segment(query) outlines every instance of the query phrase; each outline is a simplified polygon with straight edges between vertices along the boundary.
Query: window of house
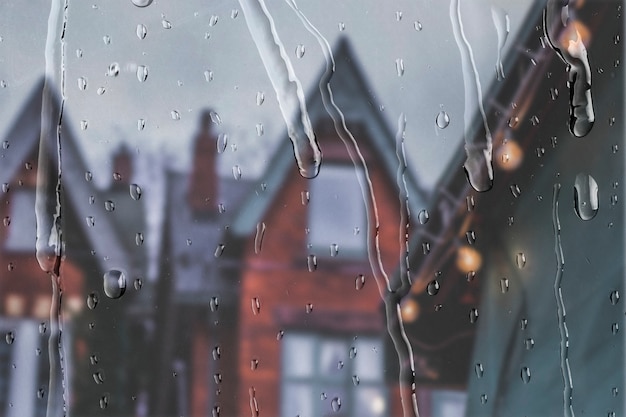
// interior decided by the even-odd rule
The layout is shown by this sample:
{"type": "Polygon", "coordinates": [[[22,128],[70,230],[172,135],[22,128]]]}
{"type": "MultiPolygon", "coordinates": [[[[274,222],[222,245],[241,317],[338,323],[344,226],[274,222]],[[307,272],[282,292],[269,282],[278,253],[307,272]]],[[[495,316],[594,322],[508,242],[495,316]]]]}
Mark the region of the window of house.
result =
{"type": "Polygon", "coordinates": [[[363,171],[352,166],[332,165],[326,165],[320,172],[318,176],[310,182],[308,222],[308,236],[309,248],[318,256],[339,256],[357,257],[366,255],[367,213],[360,187],[359,180],[363,180],[363,171]]]}
{"type": "Polygon", "coordinates": [[[36,237],[35,197],[35,189],[19,189],[12,192],[10,206],[10,216],[4,223],[8,229],[5,247],[6,251],[29,252],[33,252],[35,247],[36,237]]]}
{"type": "Polygon", "coordinates": [[[282,378],[281,415],[285,417],[298,415],[302,417],[325,416],[343,416],[376,417],[388,414],[387,396],[384,386],[382,341],[376,337],[351,338],[310,333],[285,334],[282,347],[282,378]]]}

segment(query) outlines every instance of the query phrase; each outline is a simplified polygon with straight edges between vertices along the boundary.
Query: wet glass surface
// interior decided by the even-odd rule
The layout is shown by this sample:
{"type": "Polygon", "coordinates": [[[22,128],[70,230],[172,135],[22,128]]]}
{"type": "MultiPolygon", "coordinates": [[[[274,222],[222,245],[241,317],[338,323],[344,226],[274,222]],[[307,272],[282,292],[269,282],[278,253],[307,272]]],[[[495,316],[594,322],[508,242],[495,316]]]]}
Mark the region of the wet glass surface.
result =
{"type": "Polygon", "coordinates": [[[7,1],[0,5],[0,218],[0,416],[213,416],[483,416],[624,415],[624,405],[624,219],[623,199],[624,145],[623,2],[619,1],[342,1],[247,0],[214,2],[52,0],[28,2],[7,1]]]}

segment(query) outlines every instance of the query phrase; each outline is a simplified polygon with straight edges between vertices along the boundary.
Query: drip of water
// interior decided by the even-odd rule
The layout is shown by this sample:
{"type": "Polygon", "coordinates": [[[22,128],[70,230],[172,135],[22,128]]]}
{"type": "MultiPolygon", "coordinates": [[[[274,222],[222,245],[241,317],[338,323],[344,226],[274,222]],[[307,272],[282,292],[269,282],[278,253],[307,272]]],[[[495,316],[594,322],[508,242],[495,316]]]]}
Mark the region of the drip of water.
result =
{"type": "Polygon", "coordinates": [[[50,274],[52,287],[50,318],[50,333],[48,341],[49,361],[50,369],[48,387],[47,417],[67,414],[67,389],[68,383],[65,371],[65,356],[62,341],[62,319],[61,315],[62,283],[60,268],[63,253],[61,219],[62,212],[61,199],[61,126],[65,101],[65,51],[66,47],[65,34],[67,24],[69,0],[53,0],[51,4],[48,23],[45,53],[45,79],[42,94],[41,121],[35,207],[37,232],[36,243],[36,257],[41,269],[50,274]],[[50,159],[56,156],[56,178],[48,178],[50,159]],[[56,94],[56,89],[60,90],[60,99],[56,94]]]}
{"type": "Polygon", "coordinates": [[[560,364],[564,387],[563,394],[563,413],[565,417],[574,417],[574,413],[572,405],[572,397],[573,385],[571,372],[568,359],[569,339],[566,321],[566,314],[561,285],[565,263],[564,258],[561,241],[561,229],[558,211],[558,199],[560,191],[560,184],[556,183],[553,188],[552,220],[555,239],[555,252],[557,264],[554,286],[554,290],[557,308],[557,313],[560,338],[560,364]]]}
{"type": "Polygon", "coordinates": [[[510,20],[508,14],[503,9],[492,6],[491,9],[492,19],[496,30],[498,42],[498,46],[496,64],[496,76],[498,80],[503,80],[505,77],[502,60],[502,53],[508,36],[510,31],[510,20]]]}
{"type": "Polygon", "coordinates": [[[306,178],[314,178],[318,174],[322,158],[322,154],[312,128],[306,106],[304,93],[300,82],[296,75],[291,62],[279,37],[272,17],[263,0],[239,0],[247,24],[269,78],[276,93],[280,109],[287,127],[288,135],[291,139],[297,164],[301,175],[306,178]]]}
{"type": "Polygon", "coordinates": [[[478,192],[487,191],[493,187],[492,139],[482,102],[481,86],[471,46],[464,33],[459,0],[451,0],[450,7],[450,15],[455,39],[461,55],[465,96],[464,120],[465,126],[465,146],[467,158],[464,164],[464,168],[471,186],[478,192]],[[472,134],[471,124],[473,117],[473,107],[469,104],[476,101],[483,122],[476,134],[472,134]]]}
{"type": "Polygon", "coordinates": [[[586,48],[583,42],[582,38],[569,14],[569,0],[548,0],[544,14],[544,33],[552,48],[568,67],[570,96],[569,98],[570,110],[569,130],[575,137],[585,137],[591,130],[595,120],[591,91],[592,77],[586,48]]]}
{"type": "MultiPolygon", "coordinates": [[[[322,101],[326,111],[333,121],[335,130],[342,141],[354,166],[363,168],[363,176],[357,176],[363,199],[372,203],[366,204],[367,210],[368,228],[375,227],[376,233],[367,234],[373,238],[367,245],[368,257],[381,298],[384,302],[387,322],[387,330],[391,338],[397,353],[400,365],[400,373],[399,377],[403,415],[407,417],[419,417],[415,387],[415,369],[413,353],[410,343],[404,329],[401,313],[400,301],[410,291],[411,285],[408,274],[400,274],[402,281],[399,288],[392,289],[388,276],[382,263],[377,230],[380,224],[376,199],[368,168],[362,153],[354,137],[347,127],[344,115],[334,101],[330,80],[335,70],[335,63],[329,43],[301,11],[294,0],[285,0],[306,28],[317,40],[324,55],[326,63],[326,68],[320,80],[319,85],[322,101]]],[[[404,118],[401,114],[399,121],[398,137],[402,137],[404,133],[404,118]]],[[[402,171],[402,159],[399,164],[402,171]]]]}

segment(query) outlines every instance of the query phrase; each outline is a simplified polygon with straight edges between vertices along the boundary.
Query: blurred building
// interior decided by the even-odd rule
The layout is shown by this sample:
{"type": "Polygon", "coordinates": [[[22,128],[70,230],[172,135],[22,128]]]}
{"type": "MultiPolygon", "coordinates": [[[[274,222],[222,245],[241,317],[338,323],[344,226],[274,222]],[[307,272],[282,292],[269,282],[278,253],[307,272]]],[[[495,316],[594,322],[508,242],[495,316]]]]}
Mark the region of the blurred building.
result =
{"type": "MultiPolygon", "coordinates": [[[[587,47],[592,69],[592,92],[596,121],[589,135],[577,139],[568,130],[570,111],[567,66],[550,47],[542,29],[543,3],[532,8],[527,25],[504,65],[505,80],[495,82],[485,100],[485,109],[494,142],[494,181],[492,190],[480,194],[471,189],[462,167],[467,154],[461,145],[430,206],[430,221],[414,234],[410,263],[414,280],[412,293],[402,303],[407,315],[407,332],[418,364],[427,363],[431,372],[417,374],[420,415],[458,415],[465,410],[468,415],[570,415],[570,408],[577,415],[618,415],[623,412],[624,344],[620,329],[624,323],[624,310],[618,296],[623,292],[624,271],[623,258],[624,245],[622,196],[623,160],[621,149],[623,134],[623,73],[620,63],[623,52],[619,40],[622,35],[621,2],[577,2],[568,12],[587,47]],[[561,296],[565,310],[559,311],[561,296]],[[569,378],[573,387],[570,401],[569,378]]],[[[471,141],[481,130],[466,132],[471,141]]],[[[561,42],[570,26],[555,37],[561,42]]],[[[483,125],[478,114],[472,126],[483,125]]]]}

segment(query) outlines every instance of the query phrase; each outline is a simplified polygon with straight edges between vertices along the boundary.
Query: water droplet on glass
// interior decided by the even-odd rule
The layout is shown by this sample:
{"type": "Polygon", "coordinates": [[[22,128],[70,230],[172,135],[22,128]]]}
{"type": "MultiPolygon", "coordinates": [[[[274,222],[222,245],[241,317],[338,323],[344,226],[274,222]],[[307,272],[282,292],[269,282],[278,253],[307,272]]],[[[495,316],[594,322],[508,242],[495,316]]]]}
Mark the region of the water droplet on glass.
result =
{"type": "Polygon", "coordinates": [[[557,88],[550,88],[549,93],[551,100],[553,100],[553,101],[557,99],[559,95],[559,92],[557,88]]]}
{"type": "Polygon", "coordinates": [[[215,258],[219,258],[222,255],[225,248],[225,245],[223,244],[218,244],[215,250],[214,255],[215,258]]]}
{"type": "Polygon", "coordinates": [[[76,52],[76,57],[78,58],[82,58],[83,54],[83,51],[81,49],[77,49],[76,52]]]}
{"type": "Polygon", "coordinates": [[[341,399],[338,397],[336,397],[332,399],[331,404],[332,410],[335,412],[339,412],[339,411],[341,407],[341,399]]]}
{"type": "Polygon", "coordinates": [[[143,119],[138,119],[137,124],[137,130],[140,131],[144,130],[146,123],[147,122],[143,119]]]}
{"type": "Polygon", "coordinates": [[[522,381],[526,384],[530,382],[531,376],[530,369],[527,367],[523,367],[521,370],[521,375],[522,381]]]}
{"type": "Polygon", "coordinates": [[[301,201],[304,206],[308,205],[310,200],[310,195],[309,191],[302,191],[301,194],[301,201]]]}
{"type": "Polygon", "coordinates": [[[262,123],[258,123],[257,125],[256,123],[256,131],[258,137],[263,136],[264,132],[264,127],[262,123]]]}
{"type": "Polygon", "coordinates": [[[439,292],[440,286],[439,282],[436,280],[432,280],[427,286],[427,293],[432,296],[436,295],[439,292]]]}
{"type": "Polygon", "coordinates": [[[313,304],[311,303],[307,303],[305,307],[305,311],[308,315],[309,314],[313,311],[313,304]]]}
{"type": "Polygon", "coordinates": [[[136,34],[139,39],[142,40],[147,36],[147,30],[146,26],[142,24],[138,24],[136,28],[136,34]]]}
{"type": "Polygon", "coordinates": [[[284,332],[283,330],[279,330],[277,334],[277,337],[276,337],[278,341],[282,340],[282,339],[284,336],[284,332]]]}
{"type": "Polygon", "coordinates": [[[149,6],[152,2],[154,0],[132,0],[133,5],[137,6],[138,7],[145,7],[149,6]]]}
{"type": "Polygon", "coordinates": [[[15,337],[14,333],[11,331],[10,331],[6,333],[5,338],[6,343],[9,345],[13,344],[15,337]]]}
{"type": "Polygon", "coordinates": [[[595,180],[591,175],[581,173],[576,176],[574,188],[574,205],[575,211],[579,218],[586,221],[593,219],[597,214],[599,207],[598,185],[595,180]]]}
{"type": "Polygon", "coordinates": [[[337,256],[339,251],[339,245],[334,243],[330,245],[330,255],[331,257],[335,257],[337,256]]]}
{"type": "Polygon", "coordinates": [[[211,111],[209,114],[212,122],[217,125],[220,125],[222,122],[220,115],[216,112],[215,111],[211,111]]]}
{"type": "Polygon", "coordinates": [[[238,17],[239,11],[238,9],[232,9],[231,12],[231,19],[236,19],[238,17]]]}
{"type": "Polygon", "coordinates": [[[525,254],[520,252],[516,254],[516,264],[519,269],[521,269],[525,267],[526,263],[526,259],[525,254]]]}
{"type": "Polygon", "coordinates": [[[99,401],[100,408],[104,410],[105,409],[108,407],[109,401],[109,394],[106,394],[102,396],[99,401]]]}
{"type": "Polygon", "coordinates": [[[405,71],[403,59],[399,58],[395,60],[396,68],[396,69],[398,77],[400,77],[404,75],[404,71],[405,71]]]}
{"type": "Polygon", "coordinates": [[[103,37],[103,41],[105,45],[109,45],[111,43],[111,39],[110,36],[106,35],[104,36],[103,37]]]}
{"type": "Polygon", "coordinates": [[[617,290],[615,290],[611,292],[609,296],[609,299],[612,305],[614,305],[618,304],[620,298],[619,291],[617,290]]]}
{"type": "Polygon", "coordinates": [[[472,308],[469,313],[470,323],[475,324],[478,319],[479,314],[477,309],[476,308],[472,308]]]}
{"type": "Polygon", "coordinates": [[[526,340],[525,338],[524,345],[526,350],[530,350],[533,349],[535,343],[533,339],[531,338],[527,338],[526,340]]]}
{"type": "Polygon", "coordinates": [[[116,62],[109,64],[109,66],[106,75],[109,76],[116,77],[119,75],[120,69],[119,64],[116,62]]]}
{"type": "Polygon", "coordinates": [[[78,88],[82,91],[86,90],[87,88],[87,79],[84,77],[79,77],[78,80],[78,88]]]}
{"type": "Polygon", "coordinates": [[[307,256],[307,263],[308,271],[310,272],[314,272],[317,268],[317,259],[315,255],[311,254],[307,256]]]}
{"type": "Polygon", "coordinates": [[[258,315],[260,312],[261,307],[260,302],[260,300],[256,297],[255,297],[251,299],[251,305],[252,311],[254,315],[258,315]]]}
{"type": "Polygon", "coordinates": [[[503,294],[508,292],[509,288],[509,280],[506,278],[501,278],[500,283],[501,291],[503,294]]]}
{"type": "Polygon", "coordinates": [[[103,370],[99,370],[92,374],[95,383],[97,384],[101,384],[104,383],[105,378],[103,370]]]}
{"type": "Polygon", "coordinates": [[[420,21],[415,21],[414,24],[414,28],[416,31],[420,31],[424,28],[423,27],[420,21]]]}
{"type": "Polygon", "coordinates": [[[205,70],[204,73],[205,79],[207,82],[211,82],[213,80],[214,76],[213,71],[207,70],[205,70]]]}
{"type": "Polygon", "coordinates": [[[87,305],[90,310],[94,310],[97,305],[99,300],[98,294],[95,292],[93,292],[89,294],[87,298],[87,305]]]}
{"type": "Polygon", "coordinates": [[[261,106],[263,103],[265,99],[265,96],[263,92],[259,91],[256,95],[256,102],[257,106],[261,106]]]}
{"type": "Polygon", "coordinates": [[[358,386],[360,383],[360,379],[357,375],[353,375],[352,377],[352,381],[354,386],[358,386]]]}
{"type": "Polygon", "coordinates": [[[422,209],[418,214],[418,219],[419,223],[423,225],[427,223],[429,219],[429,214],[427,210],[426,209],[422,209]]]}
{"type": "Polygon", "coordinates": [[[137,68],[136,73],[137,78],[139,82],[144,82],[147,80],[148,76],[148,69],[147,67],[143,65],[139,65],[137,68]]]}
{"type": "Polygon", "coordinates": [[[481,394],[480,399],[482,405],[483,403],[483,405],[487,403],[488,398],[487,394],[481,394]]]}
{"type": "Polygon", "coordinates": [[[94,227],[95,225],[95,220],[93,216],[87,216],[86,219],[87,225],[90,227],[94,227]]]}
{"type": "Polygon", "coordinates": [[[349,357],[350,359],[354,359],[356,357],[357,353],[357,348],[353,346],[352,346],[349,351],[349,357]]]}
{"type": "Polygon", "coordinates": [[[617,335],[619,331],[619,324],[617,323],[612,323],[611,327],[611,331],[613,335],[617,335]]]}
{"type": "Polygon", "coordinates": [[[475,366],[475,373],[477,377],[478,378],[482,378],[484,373],[484,369],[482,364],[480,363],[476,363],[475,366]]]}
{"type": "Polygon", "coordinates": [[[162,27],[165,29],[171,29],[172,27],[172,23],[167,20],[163,19],[161,23],[162,23],[162,27]]]}
{"type": "Polygon", "coordinates": [[[436,126],[440,129],[444,129],[449,126],[450,120],[449,115],[444,111],[442,110],[437,114],[436,119],[436,126]]]}
{"type": "Polygon", "coordinates": [[[136,201],[140,199],[142,194],[142,190],[140,186],[136,184],[132,183],[134,184],[130,184],[129,188],[129,192],[132,199],[136,201]]]}
{"type": "Polygon", "coordinates": [[[365,283],[365,279],[364,275],[360,274],[356,276],[355,282],[355,286],[356,290],[358,290],[362,289],[365,283]]]}
{"type": "Polygon", "coordinates": [[[107,296],[112,299],[116,299],[121,297],[125,293],[126,287],[126,278],[125,274],[121,271],[116,269],[111,269],[104,274],[103,279],[103,285],[104,291],[107,296]]]}
{"type": "Polygon", "coordinates": [[[515,198],[517,198],[521,195],[521,191],[518,185],[517,184],[513,184],[509,187],[512,194],[515,198]]]}
{"type": "Polygon", "coordinates": [[[135,242],[137,246],[141,246],[143,244],[144,240],[144,238],[143,233],[139,232],[135,234],[135,242]]]}
{"type": "Polygon", "coordinates": [[[256,227],[255,244],[255,254],[259,254],[261,252],[264,235],[266,230],[266,226],[264,222],[259,222],[256,227]]]}
{"type": "Polygon", "coordinates": [[[47,324],[45,322],[41,322],[39,325],[39,332],[42,336],[43,335],[47,332],[47,324]]]}
{"type": "Polygon", "coordinates": [[[85,130],[87,130],[88,126],[88,121],[86,120],[81,120],[80,125],[80,129],[84,131],[85,130]]]}
{"type": "Polygon", "coordinates": [[[37,391],[37,398],[39,399],[43,399],[45,395],[45,389],[42,387],[40,387],[37,391]]]}
{"type": "Polygon", "coordinates": [[[173,110],[170,112],[170,116],[172,120],[180,120],[180,114],[177,110],[173,110]]]}
{"type": "Polygon", "coordinates": [[[111,212],[115,210],[115,205],[113,201],[109,200],[107,200],[106,202],[105,200],[104,206],[106,211],[111,212]]]}
{"type": "Polygon", "coordinates": [[[242,175],[241,168],[238,166],[240,165],[234,165],[232,169],[232,171],[234,179],[239,180],[240,180],[242,175]]]}
{"type": "Polygon", "coordinates": [[[296,49],[295,53],[297,58],[302,58],[304,55],[306,50],[304,45],[300,44],[296,47],[296,49]]]}
{"type": "Polygon", "coordinates": [[[142,288],[143,284],[143,280],[140,278],[136,278],[133,283],[134,287],[135,290],[138,291],[142,288]]]}
{"type": "Polygon", "coordinates": [[[216,15],[212,15],[209,21],[209,26],[214,26],[218,23],[219,17],[216,15]]]}
{"type": "Polygon", "coordinates": [[[107,90],[103,87],[99,87],[96,92],[97,92],[98,95],[103,95],[106,91],[107,90]]]}
{"type": "Polygon", "coordinates": [[[468,242],[468,244],[473,245],[476,241],[476,237],[475,232],[470,230],[466,232],[466,238],[468,242]]]}

